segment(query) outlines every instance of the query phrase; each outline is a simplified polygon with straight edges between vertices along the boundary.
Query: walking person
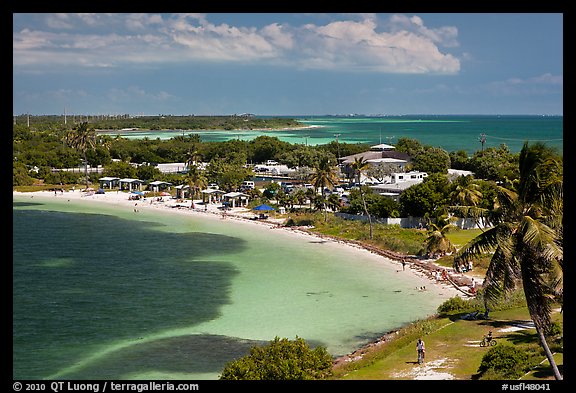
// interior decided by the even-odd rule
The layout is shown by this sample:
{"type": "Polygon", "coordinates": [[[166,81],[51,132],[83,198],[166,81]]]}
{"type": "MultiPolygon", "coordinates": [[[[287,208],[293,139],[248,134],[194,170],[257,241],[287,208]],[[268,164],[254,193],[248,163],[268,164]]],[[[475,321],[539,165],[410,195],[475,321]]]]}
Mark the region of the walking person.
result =
{"type": "Polygon", "coordinates": [[[418,364],[420,364],[424,362],[425,354],[425,345],[424,341],[420,338],[419,338],[416,344],[416,346],[418,357],[418,364]]]}

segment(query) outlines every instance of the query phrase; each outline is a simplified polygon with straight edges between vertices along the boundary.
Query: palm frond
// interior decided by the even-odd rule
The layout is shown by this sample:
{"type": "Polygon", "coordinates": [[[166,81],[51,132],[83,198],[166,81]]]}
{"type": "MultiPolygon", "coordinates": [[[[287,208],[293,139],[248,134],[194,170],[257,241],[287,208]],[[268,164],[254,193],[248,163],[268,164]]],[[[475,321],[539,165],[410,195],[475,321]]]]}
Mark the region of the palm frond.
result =
{"type": "Polygon", "coordinates": [[[485,231],[477,236],[462,247],[458,252],[456,257],[464,261],[479,257],[481,255],[495,250],[498,245],[498,233],[502,230],[501,226],[495,226],[485,231]]]}
{"type": "Polygon", "coordinates": [[[519,229],[522,235],[522,242],[538,251],[540,253],[546,251],[547,259],[556,259],[562,257],[562,251],[557,246],[555,240],[557,233],[546,225],[536,220],[529,216],[524,216],[521,222],[519,229]]]}
{"type": "Polygon", "coordinates": [[[512,290],[517,286],[520,277],[519,265],[515,259],[510,260],[505,255],[500,248],[497,248],[492,257],[486,273],[484,284],[484,296],[490,301],[495,301],[501,297],[506,292],[512,290]]]}

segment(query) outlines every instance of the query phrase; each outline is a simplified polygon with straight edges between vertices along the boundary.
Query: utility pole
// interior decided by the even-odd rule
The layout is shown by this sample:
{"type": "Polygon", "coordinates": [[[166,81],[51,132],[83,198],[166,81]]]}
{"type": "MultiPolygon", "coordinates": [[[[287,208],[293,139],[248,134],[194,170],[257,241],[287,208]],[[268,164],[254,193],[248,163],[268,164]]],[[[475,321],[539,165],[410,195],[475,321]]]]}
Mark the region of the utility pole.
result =
{"type": "Polygon", "coordinates": [[[484,149],[484,145],[486,141],[486,136],[483,132],[481,135],[480,133],[479,141],[481,142],[482,148],[481,153],[482,151],[482,155],[483,157],[484,149]]]}
{"type": "Polygon", "coordinates": [[[340,152],[339,151],[339,145],[338,138],[341,134],[337,133],[339,134],[334,134],[335,138],[336,138],[337,150],[337,159],[339,165],[340,152]]]}

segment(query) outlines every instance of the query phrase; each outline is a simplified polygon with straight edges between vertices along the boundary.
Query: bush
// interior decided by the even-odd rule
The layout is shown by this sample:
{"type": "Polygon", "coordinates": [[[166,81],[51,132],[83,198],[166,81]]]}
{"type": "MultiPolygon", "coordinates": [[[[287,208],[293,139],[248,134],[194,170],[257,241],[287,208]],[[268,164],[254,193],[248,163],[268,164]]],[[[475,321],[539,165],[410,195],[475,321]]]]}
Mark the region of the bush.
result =
{"type": "Polygon", "coordinates": [[[288,227],[295,226],[314,226],[315,221],[313,220],[315,219],[307,218],[300,218],[296,217],[296,219],[295,219],[291,217],[288,219],[284,225],[288,227]]]}
{"type": "Polygon", "coordinates": [[[558,322],[553,322],[548,328],[545,333],[546,337],[554,337],[561,336],[562,334],[562,325],[558,322]]]}
{"type": "Polygon", "coordinates": [[[439,314],[450,314],[464,312],[469,311],[471,308],[470,302],[458,296],[456,296],[449,299],[444,302],[436,309],[439,314]]]}
{"type": "Polygon", "coordinates": [[[13,165],[13,186],[26,186],[34,184],[34,179],[30,176],[26,167],[22,164],[17,163],[13,165]]]}
{"type": "Polygon", "coordinates": [[[522,347],[507,345],[501,345],[490,348],[483,357],[478,370],[481,379],[517,379],[532,368],[532,364],[531,359],[527,351],[522,347]]]}
{"type": "Polygon", "coordinates": [[[60,171],[58,172],[50,173],[46,175],[44,179],[45,183],[52,184],[75,184],[79,183],[81,178],[83,178],[83,174],[64,171],[60,171]]]}
{"type": "Polygon", "coordinates": [[[318,347],[312,350],[303,339],[298,337],[293,341],[277,337],[266,346],[251,347],[250,354],[234,361],[227,363],[220,376],[220,380],[303,380],[320,379],[330,375],[332,368],[332,359],[324,347],[318,347]]]}

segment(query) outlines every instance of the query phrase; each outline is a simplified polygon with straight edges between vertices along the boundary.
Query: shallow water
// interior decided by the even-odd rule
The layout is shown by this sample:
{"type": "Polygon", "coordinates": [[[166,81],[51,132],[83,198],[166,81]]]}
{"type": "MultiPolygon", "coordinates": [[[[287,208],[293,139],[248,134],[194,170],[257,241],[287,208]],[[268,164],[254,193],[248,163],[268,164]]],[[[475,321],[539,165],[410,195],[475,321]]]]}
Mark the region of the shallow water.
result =
{"type": "Polygon", "coordinates": [[[13,222],[13,328],[13,378],[18,379],[139,379],[216,379],[226,362],[246,354],[251,346],[271,340],[276,336],[289,338],[302,337],[314,345],[324,345],[333,356],[348,353],[388,331],[435,312],[437,306],[451,295],[448,291],[432,287],[429,282],[380,257],[346,246],[249,223],[194,215],[142,210],[137,215],[130,208],[52,199],[14,197],[13,222]],[[428,284],[428,292],[417,292],[416,287],[428,284]]]}
{"type": "Polygon", "coordinates": [[[118,132],[118,134],[130,139],[141,139],[145,137],[152,139],[168,139],[176,136],[198,134],[202,141],[252,140],[262,135],[273,137],[294,144],[322,145],[337,141],[352,144],[359,143],[376,144],[383,143],[395,145],[400,138],[416,139],[423,144],[442,148],[449,152],[463,150],[470,155],[482,148],[480,140],[481,133],[485,135],[484,148],[497,147],[504,143],[512,152],[520,152],[525,141],[532,143],[540,141],[563,152],[563,116],[497,115],[411,115],[406,116],[372,117],[295,117],[299,122],[315,128],[305,128],[267,131],[257,130],[150,130],[118,132]]]}

